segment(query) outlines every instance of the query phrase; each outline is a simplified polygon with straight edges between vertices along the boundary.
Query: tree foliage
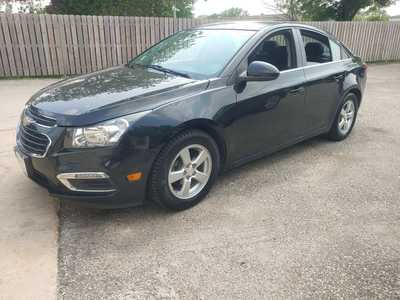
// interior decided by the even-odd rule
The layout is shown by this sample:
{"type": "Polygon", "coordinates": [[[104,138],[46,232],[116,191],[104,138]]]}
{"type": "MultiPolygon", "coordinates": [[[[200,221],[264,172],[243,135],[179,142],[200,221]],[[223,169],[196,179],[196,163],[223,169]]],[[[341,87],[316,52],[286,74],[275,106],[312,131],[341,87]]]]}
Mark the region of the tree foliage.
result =
{"type": "Polygon", "coordinates": [[[389,21],[390,17],[384,9],[378,5],[374,4],[376,5],[373,5],[367,9],[360,12],[356,15],[355,20],[360,21],[389,21]]]}
{"type": "Polygon", "coordinates": [[[46,9],[47,13],[82,15],[103,15],[126,16],[157,16],[172,17],[173,15],[174,6],[177,8],[176,17],[192,17],[192,11],[195,0],[51,0],[50,4],[46,9]]]}
{"type": "Polygon", "coordinates": [[[247,11],[241,8],[236,7],[232,7],[232,8],[226,10],[218,14],[213,14],[208,17],[212,18],[216,18],[220,17],[224,18],[235,17],[244,17],[249,15],[247,11]]]}
{"type": "Polygon", "coordinates": [[[302,19],[300,20],[319,21],[328,20],[347,21],[351,21],[361,10],[370,8],[371,7],[377,7],[381,9],[393,4],[398,0],[275,0],[277,8],[289,16],[293,20],[302,19]]]}

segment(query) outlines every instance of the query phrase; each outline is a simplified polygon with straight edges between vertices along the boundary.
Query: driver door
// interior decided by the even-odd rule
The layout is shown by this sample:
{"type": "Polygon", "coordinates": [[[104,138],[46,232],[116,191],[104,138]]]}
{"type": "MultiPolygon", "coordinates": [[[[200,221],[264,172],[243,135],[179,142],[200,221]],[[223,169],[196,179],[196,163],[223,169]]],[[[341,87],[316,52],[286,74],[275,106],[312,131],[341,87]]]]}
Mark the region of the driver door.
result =
{"type": "Polygon", "coordinates": [[[239,74],[246,71],[249,64],[253,61],[264,61],[277,67],[280,71],[280,75],[276,80],[247,82],[240,88],[236,87],[237,99],[236,109],[240,117],[233,123],[233,128],[236,132],[235,155],[234,162],[271,152],[283,146],[294,142],[302,137],[306,128],[305,117],[305,77],[303,68],[298,69],[299,58],[297,54],[295,41],[292,29],[284,29],[269,35],[259,44],[255,48],[239,68],[239,74]]]}

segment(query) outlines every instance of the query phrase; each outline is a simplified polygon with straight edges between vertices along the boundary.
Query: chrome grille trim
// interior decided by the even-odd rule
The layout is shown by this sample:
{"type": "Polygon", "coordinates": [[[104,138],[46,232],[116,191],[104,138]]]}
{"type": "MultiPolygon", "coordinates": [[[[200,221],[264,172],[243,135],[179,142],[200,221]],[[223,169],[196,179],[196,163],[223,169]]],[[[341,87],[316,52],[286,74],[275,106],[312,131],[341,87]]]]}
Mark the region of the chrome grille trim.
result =
{"type": "Polygon", "coordinates": [[[52,142],[48,135],[41,132],[33,131],[35,130],[22,126],[22,123],[19,127],[19,131],[17,140],[17,144],[21,150],[28,155],[33,157],[40,158],[45,158],[51,146],[52,142]]]}
{"type": "Polygon", "coordinates": [[[32,107],[27,107],[29,108],[26,108],[24,113],[33,119],[38,126],[46,127],[47,128],[51,128],[57,126],[56,121],[56,119],[46,116],[43,115],[34,110],[32,107]]]}

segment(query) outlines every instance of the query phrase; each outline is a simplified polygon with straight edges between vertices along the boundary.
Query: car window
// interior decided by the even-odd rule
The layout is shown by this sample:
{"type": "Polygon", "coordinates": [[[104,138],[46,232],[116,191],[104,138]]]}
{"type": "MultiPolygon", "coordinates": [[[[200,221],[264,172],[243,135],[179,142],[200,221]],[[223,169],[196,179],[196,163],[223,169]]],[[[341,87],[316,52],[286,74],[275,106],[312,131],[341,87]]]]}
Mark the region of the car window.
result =
{"type": "Polygon", "coordinates": [[[347,59],[352,58],[352,56],[349,51],[349,49],[348,51],[345,47],[341,46],[341,51],[342,59],[347,59]]]}
{"type": "Polygon", "coordinates": [[[339,44],[332,40],[328,40],[330,41],[330,45],[332,53],[332,60],[335,61],[340,61],[342,58],[341,50],[341,46],[339,44]]]}
{"type": "Polygon", "coordinates": [[[328,38],[322,35],[312,31],[305,30],[301,30],[301,33],[305,49],[307,65],[321,64],[333,61],[332,60],[332,55],[328,38]]]}
{"type": "Polygon", "coordinates": [[[265,39],[263,42],[261,42],[249,56],[248,60],[248,64],[254,61],[263,61],[271,64],[278,68],[280,71],[287,70],[291,69],[296,67],[296,63],[294,45],[294,41],[293,36],[291,30],[284,30],[273,34],[265,39]]]}
{"type": "Polygon", "coordinates": [[[237,52],[255,33],[254,31],[236,30],[207,30],[190,30],[180,32],[162,41],[148,50],[141,54],[130,62],[129,65],[158,65],[162,67],[188,74],[193,78],[200,79],[213,77],[218,75],[237,52]]]}

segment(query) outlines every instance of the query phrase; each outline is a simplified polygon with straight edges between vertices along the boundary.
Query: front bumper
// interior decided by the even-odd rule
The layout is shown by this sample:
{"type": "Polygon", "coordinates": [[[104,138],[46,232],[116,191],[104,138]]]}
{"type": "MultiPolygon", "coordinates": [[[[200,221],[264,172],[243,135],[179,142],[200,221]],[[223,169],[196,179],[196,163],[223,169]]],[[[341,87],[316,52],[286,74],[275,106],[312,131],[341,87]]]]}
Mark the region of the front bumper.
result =
{"type": "Polygon", "coordinates": [[[102,208],[113,208],[137,206],[143,204],[146,199],[146,192],[147,180],[155,154],[149,150],[139,150],[129,149],[123,150],[123,146],[116,148],[104,148],[80,150],[68,151],[63,151],[56,153],[50,153],[45,157],[41,158],[33,157],[23,151],[20,147],[16,146],[15,149],[16,154],[22,159],[26,169],[28,177],[40,185],[48,189],[50,194],[62,200],[69,200],[82,204],[102,208]],[[99,192],[73,190],[65,185],[57,176],[61,174],[81,173],[89,173],[99,173],[106,174],[109,178],[113,188],[99,192]],[[139,181],[129,181],[127,175],[135,172],[141,172],[142,175],[139,181]]]}

